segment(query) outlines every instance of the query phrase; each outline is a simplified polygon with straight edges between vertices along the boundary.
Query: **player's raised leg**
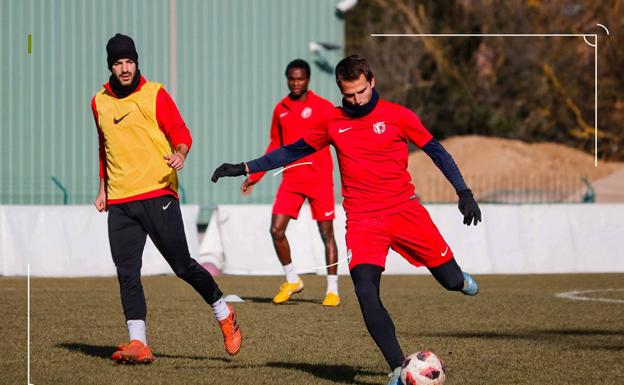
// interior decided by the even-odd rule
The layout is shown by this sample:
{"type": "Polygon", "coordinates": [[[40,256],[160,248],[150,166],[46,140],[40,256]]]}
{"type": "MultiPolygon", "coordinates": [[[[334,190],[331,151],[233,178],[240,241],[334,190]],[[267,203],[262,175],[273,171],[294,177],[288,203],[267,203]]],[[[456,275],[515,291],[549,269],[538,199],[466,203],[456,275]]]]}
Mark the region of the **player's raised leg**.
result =
{"type": "Polygon", "coordinates": [[[280,214],[273,214],[272,217],[270,230],[276,253],[286,275],[286,282],[281,285],[279,291],[272,300],[276,304],[280,304],[287,301],[294,294],[302,291],[304,286],[302,281],[296,272],[292,262],[289,243],[285,233],[291,216],[280,214]]]}
{"type": "Polygon", "coordinates": [[[455,258],[451,258],[450,260],[436,267],[430,267],[429,269],[434,278],[446,289],[452,291],[461,291],[463,294],[471,296],[477,295],[479,291],[479,287],[477,282],[470,274],[463,272],[456,262],[455,258]]]}
{"type": "Polygon", "coordinates": [[[234,355],[239,352],[243,337],[238,323],[234,309],[225,303],[222,293],[211,274],[195,260],[191,258],[185,234],[182,216],[178,200],[169,196],[166,196],[134,203],[143,207],[136,210],[154,244],[165,258],[176,275],[194,288],[210,306],[219,325],[223,335],[225,347],[228,354],[234,355]]]}
{"type": "Polygon", "coordinates": [[[392,236],[391,247],[411,263],[416,266],[426,266],[438,282],[446,289],[452,291],[460,291],[464,294],[472,296],[478,294],[479,288],[477,283],[471,275],[462,271],[456,261],[452,250],[442,236],[426,209],[419,202],[414,201],[409,208],[400,213],[389,216],[392,236]]]}

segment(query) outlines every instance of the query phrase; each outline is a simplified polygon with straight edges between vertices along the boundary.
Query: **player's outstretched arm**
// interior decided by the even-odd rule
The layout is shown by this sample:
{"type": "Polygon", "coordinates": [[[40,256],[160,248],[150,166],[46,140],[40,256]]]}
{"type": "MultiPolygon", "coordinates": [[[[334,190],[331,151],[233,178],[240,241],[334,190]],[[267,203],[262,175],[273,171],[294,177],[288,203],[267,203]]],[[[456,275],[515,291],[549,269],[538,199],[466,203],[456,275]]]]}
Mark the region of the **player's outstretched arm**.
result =
{"type": "Polygon", "coordinates": [[[469,226],[472,222],[476,226],[481,220],[481,213],[478,205],[471,191],[466,184],[460,171],[452,157],[440,143],[436,139],[432,139],[421,148],[432,160],[454,187],[459,197],[458,207],[464,218],[463,223],[469,226]]]}
{"type": "Polygon", "coordinates": [[[235,164],[224,163],[215,170],[211,179],[215,184],[220,177],[228,176],[239,176],[262,171],[266,171],[281,167],[296,161],[317,151],[316,149],[306,143],[303,139],[299,140],[291,144],[280,147],[256,159],[245,163],[235,164]]]}
{"type": "Polygon", "coordinates": [[[478,222],[481,222],[481,212],[479,206],[474,198],[471,190],[468,189],[458,192],[459,198],[458,205],[459,211],[463,214],[464,218],[463,223],[469,227],[473,221],[475,226],[476,226],[478,222]]]}
{"type": "Polygon", "coordinates": [[[224,163],[215,169],[211,179],[215,184],[219,178],[224,177],[233,177],[243,175],[247,175],[249,172],[247,165],[244,163],[236,164],[224,163]]]}

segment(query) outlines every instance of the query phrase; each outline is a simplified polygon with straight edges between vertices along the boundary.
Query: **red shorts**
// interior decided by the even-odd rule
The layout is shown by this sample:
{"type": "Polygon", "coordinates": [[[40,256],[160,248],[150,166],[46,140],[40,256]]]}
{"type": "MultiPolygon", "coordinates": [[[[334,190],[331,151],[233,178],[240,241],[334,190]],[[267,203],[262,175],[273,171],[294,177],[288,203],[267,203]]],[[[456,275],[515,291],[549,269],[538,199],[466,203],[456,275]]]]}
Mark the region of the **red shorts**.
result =
{"type": "Polygon", "coordinates": [[[282,182],[279,187],[275,200],[272,213],[287,215],[297,220],[299,212],[304,201],[307,198],[310,204],[313,219],[317,221],[333,220],[335,217],[335,208],[333,188],[333,183],[327,183],[311,185],[306,185],[282,182]]]}
{"type": "Polygon", "coordinates": [[[359,264],[370,264],[385,267],[386,258],[390,247],[413,265],[417,266],[436,267],[450,260],[453,254],[424,207],[416,200],[408,208],[398,212],[381,216],[347,219],[346,232],[346,242],[348,253],[352,256],[348,267],[352,269],[359,264]]]}

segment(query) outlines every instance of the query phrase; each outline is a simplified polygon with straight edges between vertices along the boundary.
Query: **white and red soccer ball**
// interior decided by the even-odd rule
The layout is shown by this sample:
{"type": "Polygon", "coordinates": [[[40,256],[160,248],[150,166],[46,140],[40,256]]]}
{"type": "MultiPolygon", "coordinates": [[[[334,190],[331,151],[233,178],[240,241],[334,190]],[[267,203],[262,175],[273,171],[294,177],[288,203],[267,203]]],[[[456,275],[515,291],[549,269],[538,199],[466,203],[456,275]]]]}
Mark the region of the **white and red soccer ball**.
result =
{"type": "Polygon", "coordinates": [[[401,380],[404,385],[444,385],[446,378],[446,369],[443,361],[433,353],[428,351],[424,351],[415,353],[407,357],[402,366],[401,375],[401,380]]]}

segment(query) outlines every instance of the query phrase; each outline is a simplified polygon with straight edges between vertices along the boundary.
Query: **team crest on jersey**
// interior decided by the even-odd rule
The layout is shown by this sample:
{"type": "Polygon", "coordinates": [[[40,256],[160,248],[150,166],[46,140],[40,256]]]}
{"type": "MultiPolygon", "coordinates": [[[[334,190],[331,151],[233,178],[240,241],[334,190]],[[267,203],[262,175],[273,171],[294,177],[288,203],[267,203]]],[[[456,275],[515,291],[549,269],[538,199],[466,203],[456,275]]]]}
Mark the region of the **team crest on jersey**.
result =
{"type": "Polygon", "coordinates": [[[310,107],[306,107],[302,110],[301,115],[301,117],[304,119],[306,119],[310,117],[312,113],[312,109],[310,107]]]}
{"type": "Polygon", "coordinates": [[[377,122],[373,124],[373,128],[374,132],[378,134],[382,134],[384,133],[386,129],[385,122],[381,121],[382,122],[377,122]]]}

